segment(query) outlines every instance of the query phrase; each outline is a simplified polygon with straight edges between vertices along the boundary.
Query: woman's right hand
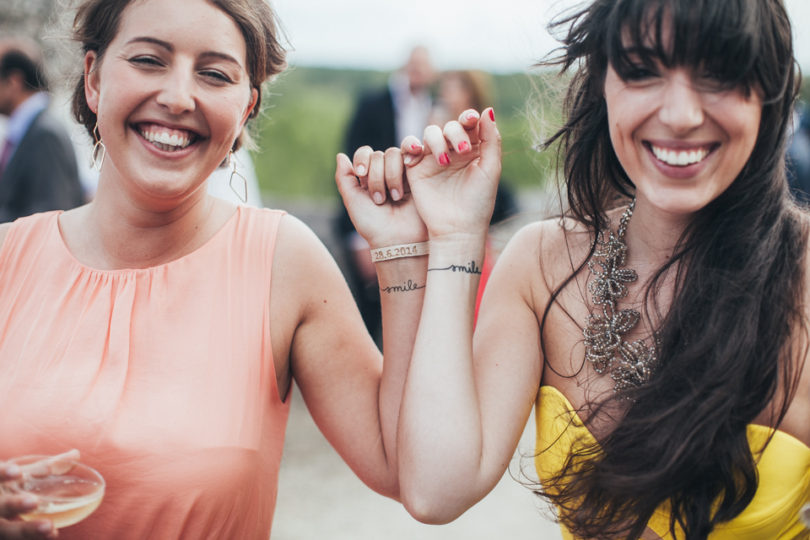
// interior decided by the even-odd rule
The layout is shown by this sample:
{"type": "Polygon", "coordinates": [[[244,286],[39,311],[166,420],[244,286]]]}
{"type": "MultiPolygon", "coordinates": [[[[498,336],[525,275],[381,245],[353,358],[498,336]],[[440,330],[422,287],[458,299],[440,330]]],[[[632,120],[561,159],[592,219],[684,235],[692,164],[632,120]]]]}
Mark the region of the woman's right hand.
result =
{"type": "Polygon", "coordinates": [[[28,522],[21,520],[19,516],[35,509],[38,503],[37,499],[32,495],[18,492],[14,488],[14,483],[22,479],[22,470],[17,465],[0,462],[0,540],[35,539],[50,539],[57,538],[57,531],[49,520],[39,520],[28,522]]]}

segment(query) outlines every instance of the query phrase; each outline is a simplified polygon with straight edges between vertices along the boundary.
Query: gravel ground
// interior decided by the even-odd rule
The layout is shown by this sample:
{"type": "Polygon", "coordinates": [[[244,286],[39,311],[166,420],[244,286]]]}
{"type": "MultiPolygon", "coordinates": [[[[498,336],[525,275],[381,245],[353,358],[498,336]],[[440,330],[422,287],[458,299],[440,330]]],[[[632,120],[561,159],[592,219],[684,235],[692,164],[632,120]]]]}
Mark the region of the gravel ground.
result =
{"type": "MultiPolygon", "coordinates": [[[[279,491],[272,540],[300,540],[319,539],[342,540],[453,540],[457,539],[472,540],[506,539],[511,540],[559,540],[561,536],[557,525],[548,519],[548,511],[528,490],[507,474],[490,494],[454,522],[443,526],[424,525],[411,518],[400,504],[374,493],[357,478],[320,434],[296,389],[294,394],[279,482],[279,491]]],[[[531,452],[534,433],[532,417],[519,447],[524,453],[531,452]]],[[[521,463],[530,471],[530,461],[515,456],[509,469],[517,475],[521,463]]]]}

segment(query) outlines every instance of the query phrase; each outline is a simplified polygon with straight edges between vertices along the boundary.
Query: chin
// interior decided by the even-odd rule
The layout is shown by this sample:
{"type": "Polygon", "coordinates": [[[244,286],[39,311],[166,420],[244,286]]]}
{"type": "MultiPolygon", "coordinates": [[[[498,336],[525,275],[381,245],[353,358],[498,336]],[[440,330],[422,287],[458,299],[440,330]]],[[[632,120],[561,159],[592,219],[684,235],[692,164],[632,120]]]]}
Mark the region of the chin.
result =
{"type": "Polygon", "coordinates": [[[686,192],[679,190],[673,190],[661,189],[648,198],[650,205],[659,210],[672,216],[689,216],[694,214],[709,204],[716,198],[693,192],[695,191],[686,192]]]}

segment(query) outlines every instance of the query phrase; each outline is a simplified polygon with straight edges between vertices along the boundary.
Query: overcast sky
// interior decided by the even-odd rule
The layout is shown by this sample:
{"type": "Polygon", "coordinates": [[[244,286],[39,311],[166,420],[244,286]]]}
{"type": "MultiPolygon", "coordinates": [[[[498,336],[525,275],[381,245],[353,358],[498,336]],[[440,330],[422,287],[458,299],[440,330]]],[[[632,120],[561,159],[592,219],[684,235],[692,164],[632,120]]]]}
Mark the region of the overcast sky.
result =
{"type": "MultiPolygon", "coordinates": [[[[350,67],[390,70],[401,65],[408,51],[414,44],[426,44],[431,50],[438,68],[476,68],[503,72],[524,70],[556,45],[545,29],[549,19],[567,7],[577,4],[575,0],[271,0],[285,28],[289,42],[294,49],[289,58],[292,64],[313,66],[350,67]]],[[[810,32],[804,27],[810,20],[810,0],[785,0],[794,25],[796,55],[805,74],[810,73],[810,32]]]]}

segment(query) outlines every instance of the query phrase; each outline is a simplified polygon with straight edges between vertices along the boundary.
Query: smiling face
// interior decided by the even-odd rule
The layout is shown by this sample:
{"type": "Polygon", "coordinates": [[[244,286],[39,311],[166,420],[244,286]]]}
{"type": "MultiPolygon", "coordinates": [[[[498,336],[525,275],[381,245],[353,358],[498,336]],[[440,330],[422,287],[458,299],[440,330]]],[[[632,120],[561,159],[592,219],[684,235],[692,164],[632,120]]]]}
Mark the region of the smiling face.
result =
{"type": "Polygon", "coordinates": [[[611,144],[623,169],[635,186],[637,198],[671,214],[690,215],[709,204],[731,185],[747,163],[757,142],[763,109],[760,93],[726,70],[716,53],[689,48],[689,35],[676,35],[668,8],[646,11],[648,18],[634,31],[626,27],[621,36],[621,42],[608,63],[604,81],[604,93],[611,144]]]}
{"type": "Polygon", "coordinates": [[[700,210],[729,187],[749,159],[757,138],[762,108],[761,98],[754,92],[747,93],[742,89],[721,89],[716,81],[698,76],[691,69],[683,67],[667,68],[659,64],[656,71],[639,70],[634,78],[624,81],[611,66],[607,69],[605,91],[611,142],[621,165],[636,187],[637,198],[651,201],[654,206],[671,213],[690,214],[700,210]]]}
{"type": "Polygon", "coordinates": [[[137,0],[129,5],[122,14],[118,32],[101,59],[92,50],[85,57],[85,89],[88,105],[98,115],[98,127],[108,152],[101,172],[102,178],[112,175],[129,180],[127,184],[140,196],[170,199],[193,193],[226,157],[256,102],[257,91],[251,87],[246,67],[246,44],[238,26],[228,15],[206,0],[137,0]]]}

